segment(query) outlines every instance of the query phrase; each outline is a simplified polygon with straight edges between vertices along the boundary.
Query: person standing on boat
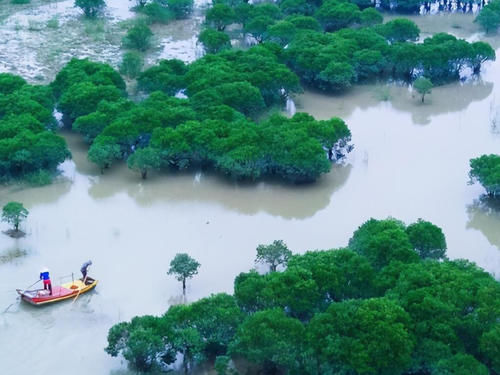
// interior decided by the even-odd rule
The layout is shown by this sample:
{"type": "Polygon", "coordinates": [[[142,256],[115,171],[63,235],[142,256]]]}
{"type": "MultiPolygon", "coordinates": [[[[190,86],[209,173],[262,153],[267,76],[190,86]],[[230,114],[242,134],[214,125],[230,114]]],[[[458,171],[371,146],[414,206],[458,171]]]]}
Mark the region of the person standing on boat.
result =
{"type": "Polygon", "coordinates": [[[40,280],[43,280],[44,290],[49,290],[49,295],[52,295],[52,287],[49,272],[48,268],[44,267],[40,273],[40,280]]]}
{"type": "Polygon", "coordinates": [[[82,274],[82,279],[85,283],[85,281],[87,277],[88,268],[91,264],[92,266],[92,262],[93,261],[89,260],[83,264],[80,270],[82,274]]]}

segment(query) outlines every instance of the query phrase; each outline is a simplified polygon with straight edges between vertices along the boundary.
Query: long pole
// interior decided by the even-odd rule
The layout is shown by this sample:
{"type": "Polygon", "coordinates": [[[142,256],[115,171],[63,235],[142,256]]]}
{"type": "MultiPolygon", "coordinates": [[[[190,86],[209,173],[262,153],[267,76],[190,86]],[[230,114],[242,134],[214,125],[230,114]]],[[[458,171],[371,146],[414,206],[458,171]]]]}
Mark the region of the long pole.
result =
{"type": "Polygon", "coordinates": [[[41,281],[41,279],[37,280],[36,282],[29,286],[24,289],[24,291],[25,291],[37,284],[37,283],[41,281]]]}
{"type": "MultiPolygon", "coordinates": [[[[78,293],[72,303],[72,304],[76,301],[80,294],[82,289],[84,288],[80,289],[78,293]]],[[[83,284],[85,288],[85,283],[88,275],[86,273],[86,275],[83,280],[83,284]]],[[[88,273],[88,269],[87,267],[87,271],[88,273]]]]}

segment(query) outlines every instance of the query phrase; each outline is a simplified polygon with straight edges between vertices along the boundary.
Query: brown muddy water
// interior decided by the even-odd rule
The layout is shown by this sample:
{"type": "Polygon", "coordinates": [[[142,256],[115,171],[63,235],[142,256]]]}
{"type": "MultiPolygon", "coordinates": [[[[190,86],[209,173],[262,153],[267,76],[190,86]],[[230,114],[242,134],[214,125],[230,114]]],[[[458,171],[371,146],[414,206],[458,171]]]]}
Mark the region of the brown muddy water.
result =
{"type": "MultiPolygon", "coordinates": [[[[270,182],[239,184],[205,173],[154,175],[145,182],[122,164],[102,176],[86,158],[86,147],[77,135],[64,134],[75,158],[61,165],[62,175],[54,185],[37,188],[0,187],[0,206],[11,200],[22,201],[31,213],[23,228],[29,235],[16,240],[0,234],[0,373],[14,375],[33,374],[128,374],[125,362],[107,356],[104,350],[107,331],[112,324],[139,314],[162,314],[170,305],[181,301],[181,285],[166,273],[170,261],[177,252],[188,252],[202,264],[200,272],[188,285],[188,300],[192,301],[217,292],[232,292],[234,276],[253,267],[256,245],[282,238],[294,252],[345,246],[352,232],[367,218],[397,217],[409,223],[421,217],[442,227],[447,237],[449,258],[468,258],[500,278],[500,204],[481,197],[484,193],[482,186],[468,184],[468,160],[482,154],[500,152],[500,65],[498,61],[486,65],[480,78],[436,88],[423,105],[406,87],[395,84],[376,84],[360,86],[341,96],[328,96],[308,91],[295,99],[296,110],[309,112],[321,120],[337,115],[345,119],[352,131],[355,148],[343,165],[336,166],[314,185],[296,187],[270,182]],[[37,280],[40,267],[49,266],[55,284],[63,276],[78,272],[80,264],[92,258],[90,274],[101,281],[95,292],[82,296],[76,301],[38,309],[16,302],[15,289],[25,287],[37,280]]],[[[448,14],[414,18],[425,33],[447,31],[469,39],[485,39],[472,22],[472,15],[448,14]]],[[[19,38],[12,48],[3,37],[0,46],[0,70],[17,72],[34,81],[31,68],[21,63],[14,69],[16,55],[28,50],[31,42],[19,38]]],[[[184,41],[191,47],[193,35],[187,27],[164,29],[165,40],[184,41]]],[[[33,50],[33,66],[42,69],[43,80],[51,78],[56,69],[45,66],[39,50],[33,50]]],[[[172,51],[162,43],[157,55],[183,53],[187,60],[196,57],[193,49],[187,52],[180,41],[172,51]]],[[[12,27],[12,18],[6,17],[0,27],[2,32],[12,27]]],[[[110,20],[128,18],[121,6],[110,20]]],[[[60,16],[73,23],[70,7],[60,16]]],[[[116,50],[104,46],[105,56],[113,56],[116,50]]],[[[60,65],[72,52],[54,58],[60,65]]],[[[500,38],[487,38],[498,49],[500,38]]],[[[53,40],[50,32],[47,37],[36,35],[44,40],[53,40]]]]}

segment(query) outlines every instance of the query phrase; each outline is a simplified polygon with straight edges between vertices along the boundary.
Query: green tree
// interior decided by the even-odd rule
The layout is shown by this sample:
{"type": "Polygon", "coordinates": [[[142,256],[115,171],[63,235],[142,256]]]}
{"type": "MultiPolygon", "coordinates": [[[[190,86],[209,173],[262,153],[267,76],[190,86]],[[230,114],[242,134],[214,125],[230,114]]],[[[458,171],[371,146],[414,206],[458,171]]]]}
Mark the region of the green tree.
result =
{"type": "Polygon", "coordinates": [[[406,233],[404,224],[396,219],[379,220],[371,219],[366,222],[357,229],[349,241],[349,248],[367,258],[376,270],[388,265],[392,261],[396,260],[405,263],[412,263],[417,262],[419,258],[412,246],[406,233]]]}
{"type": "Polygon", "coordinates": [[[336,0],[326,0],[321,6],[316,13],[315,16],[323,26],[326,31],[335,31],[349,26],[359,22],[361,13],[357,5],[347,2],[339,2],[336,0]]]}
{"type": "Polygon", "coordinates": [[[78,117],[90,114],[96,110],[100,102],[104,100],[110,102],[117,101],[123,98],[123,93],[115,87],[110,85],[102,85],[98,86],[85,81],[73,85],[68,88],[61,97],[57,107],[62,113],[66,120],[70,123],[74,122],[78,117]]]}
{"type": "Polygon", "coordinates": [[[496,57],[494,49],[488,44],[484,42],[479,41],[471,44],[471,48],[470,65],[476,75],[479,73],[481,68],[481,64],[489,60],[494,61],[496,57]]]}
{"type": "Polygon", "coordinates": [[[184,19],[188,17],[192,13],[194,1],[192,0],[161,0],[165,3],[176,19],[184,19]]]}
{"type": "Polygon", "coordinates": [[[266,370],[272,373],[273,370],[284,369],[291,372],[297,372],[301,366],[302,352],[305,329],[299,320],[287,317],[281,310],[264,310],[256,313],[248,317],[240,326],[234,340],[230,345],[229,352],[232,355],[239,355],[254,363],[261,365],[266,370]]]}
{"type": "Polygon", "coordinates": [[[388,22],[382,25],[377,26],[375,30],[376,30],[382,35],[391,43],[409,41],[414,41],[418,39],[420,33],[419,29],[415,23],[407,19],[402,18],[398,18],[388,22]]]}
{"type": "Polygon", "coordinates": [[[436,368],[432,373],[432,375],[467,375],[471,374],[484,375],[488,375],[489,373],[488,369],[482,364],[478,361],[472,356],[467,354],[459,353],[450,358],[439,361],[436,368]]]}
{"type": "Polygon", "coordinates": [[[331,304],[326,313],[318,314],[312,319],[307,329],[307,339],[316,359],[318,373],[323,373],[332,366],[337,373],[345,373],[354,372],[360,374],[398,374],[408,369],[411,362],[411,355],[414,344],[413,338],[410,331],[411,321],[407,313],[393,301],[386,298],[376,298],[360,301],[354,300],[331,304]]]}
{"type": "Polygon", "coordinates": [[[226,50],[231,48],[231,45],[229,36],[223,32],[217,31],[209,28],[200,32],[198,39],[202,44],[206,52],[211,54],[220,52],[221,51],[226,50]]]}
{"type": "Polygon", "coordinates": [[[2,209],[2,221],[12,225],[15,232],[19,232],[19,227],[20,223],[24,221],[28,217],[29,211],[24,207],[22,203],[18,202],[11,201],[4,205],[2,209]]]}
{"type": "Polygon", "coordinates": [[[201,264],[195,260],[185,253],[178,253],[171,262],[169,271],[167,273],[175,276],[177,280],[182,282],[183,290],[183,296],[186,292],[186,280],[191,278],[198,273],[198,270],[201,264]]]}
{"type": "Polygon", "coordinates": [[[413,247],[419,254],[422,259],[430,258],[431,259],[445,259],[447,246],[445,237],[441,229],[437,226],[427,221],[420,219],[415,223],[411,224],[406,228],[406,232],[413,247]]]}
{"type": "Polygon", "coordinates": [[[140,51],[146,51],[150,47],[153,34],[150,28],[143,22],[137,22],[127,33],[123,39],[123,45],[128,48],[136,49],[140,51]]]}
{"type": "Polygon", "coordinates": [[[84,13],[86,17],[93,18],[100,14],[103,10],[105,8],[106,4],[104,0],[75,0],[74,5],[76,7],[80,8],[84,13]]]}
{"type": "Polygon", "coordinates": [[[497,1],[492,1],[482,8],[480,12],[476,18],[475,18],[474,22],[479,24],[485,31],[487,33],[492,32],[496,32],[500,25],[500,6],[497,1]]]}
{"type": "Polygon", "coordinates": [[[331,61],[326,67],[326,68],[319,73],[320,85],[319,83],[320,88],[328,90],[337,91],[341,91],[346,89],[351,86],[355,76],[355,72],[353,66],[348,63],[342,62],[331,61]]]}
{"type": "Polygon", "coordinates": [[[500,195],[500,155],[491,154],[489,155],[484,155],[470,160],[470,165],[471,169],[469,173],[471,180],[480,182],[486,190],[489,195],[494,196],[500,195]]]}
{"type": "Polygon", "coordinates": [[[420,77],[415,80],[413,84],[413,88],[421,95],[421,101],[423,104],[425,96],[425,95],[431,93],[433,86],[432,81],[424,77],[420,77]]]}
{"type": "Polygon", "coordinates": [[[383,17],[381,13],[379,11],[372,7],[368,7],[361,12],[359,21],[362,26],[370,27],[375,25],[380,24],[383,22],[383,17]]]}
{"type": "Polygon", "coordinates": [[[492,329],[487,332],[483,334],[480,340],[480,349],[482,354],[486,357],[486,361],[490,364],[490,368],[496,373],[500,373],[500,327],[497,323],[492,329]]]}
{"type": "Polygon", "coordinates": [[[129,51],[124,54],[120,67],[120,73],[127,76],[132,79],[137,77],[140,73],[143,65],[144,64],[142,56],[137,52],[133,51],[129,51]]]}
{"type": "Polygon", "coordinates": [[[286,46],[294,37],[296,32],[296,27],[293,23],[286,21],[279,21],[273,25],[268,28],[267,33],[267,39],[273,42],[277,43],[282,46],[286,46]]]}
{"type": "Polygon", "coordinates": [[[255,261],[257,263],[262,263],[267,264],[270,268],[270,272],[275,272],[278,266],[286,267],[288,261],[292,255],[292,252],[288,248],[285,243],[281,240],[274,240],[272,244],[266,245],[259,245],[257,248],[257,255],[255,261]]]}
{"type": "Polygon", "coordinates": [[[129,168],[140,172],[142,179],[146,179],[149,170],[159,169],[161,165],[161,157],[159,151],[151,147],[147,147],[136,150],[127,160],[127,163],[129,168]]]}
{"type": "Polygon", "coordinates": [[[225,28],[236,21],[236,15],[233,9],[227,5],[218,3],[220,4],[215,4],[206,11],[205,18],[208,25],[217,29],[217,31],[224,31],[225,28]]]}
{"type": "Polygon", "coordinates": [[[119,146],[113,137],[105,136],[102,135],[97,138],[90,148],[88,154],[88,160],[98,165],[102,174],[104,173],[104,169],[109,168],[113,161],[121,158],[122,154],[119,146]]]}
{"type": "Polygon", "coordinates": [[[187,67],[183,61],[176,59],[169,60],[161,60],[158,65],[152,67],[142,72],[138,78],[138,88],[149,93],[155,91],[161,91],[169,95],[175,95],[180,90],[185,87],[185,80],[184,76],[187,71],[187,67]]]}
{"type": "Polygon", "coordinates": [[[8,73],[0,73],[0,94],[7,95],[11,94],[20,89],[28,83],[21,77],[8,73]]]}

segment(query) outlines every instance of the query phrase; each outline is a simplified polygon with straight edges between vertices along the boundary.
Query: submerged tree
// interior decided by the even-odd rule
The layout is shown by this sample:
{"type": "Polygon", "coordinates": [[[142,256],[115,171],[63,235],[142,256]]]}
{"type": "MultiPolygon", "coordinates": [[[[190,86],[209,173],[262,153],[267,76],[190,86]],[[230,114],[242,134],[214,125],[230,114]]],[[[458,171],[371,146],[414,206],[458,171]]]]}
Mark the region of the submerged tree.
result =
{"type": "Polygon", "coordinates": [[[19,227],[20,223],[26,219],[29,213],[29,212],[23,205],[23,204],[19,202],[12,201],[3,206],[2,213],[2,221],[6,222],[12,226],[15,233],[19,233],[19,227]]]}
{"type": "Polygon", "coordinates": [[[413,85],[414,89],[421,95],[421,102],[424,103],[424,101],[425,95],[431,93],[433,86],[432,82],[428,79],[424,77],[418,77],[420,78],[416,79],[413,85]]]}
{"type": "Polygon", "coordinates": [[[159,169],[161,165],[161,161],[160,152],[156,149],[149,147],[145,147],[147,148],[142,148],[136,151],[128,158],[127,163],[129,168],[133,170],[137,170],[141,175],[142,179],[146,179],[149,170],[159,169]]]}
{"type": "Polygon", "coordinates": [[[483,155],[480,157],[470,160],[470,164],[471,170],[469,174],[472,180],[473,181],[478,180],[483,186],[489,195],[494,196],[500,195],[500,155],[491,154],[489,155],[483,155]]]}
{"type": "Polygon", "coordinates": [[[75,0],[74,6],[79,8],[84,12],[85,16],[89,18],[93,18],[97,16],[105,8],[106,4],[104,0],[75,0]]]}
{"type": "Polygon", "coordinates": [[[257,256],[255,260],[256,263],[264,263],[269,265],[271,272],[275,272],[280,265],[285,266],[292,255],[292,253],[287,247],[285,243],[281,240],[275,240],[272,244],[266,245],[259,245],[257,248],[257,256]]]}
{"type": "Polygon", "coordinates": [[[192,277],[198,273],[198,268],[200,267],[200,263],[185,253],[178,253],[170,263],[170,268],[167,274],[175,276],[177,280],[182,282],[183,290],[183,295],[187,294],[186,293],[186,280],[192,277]]]}

